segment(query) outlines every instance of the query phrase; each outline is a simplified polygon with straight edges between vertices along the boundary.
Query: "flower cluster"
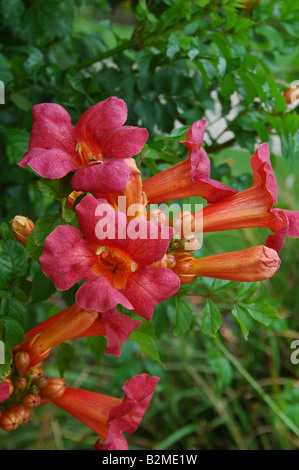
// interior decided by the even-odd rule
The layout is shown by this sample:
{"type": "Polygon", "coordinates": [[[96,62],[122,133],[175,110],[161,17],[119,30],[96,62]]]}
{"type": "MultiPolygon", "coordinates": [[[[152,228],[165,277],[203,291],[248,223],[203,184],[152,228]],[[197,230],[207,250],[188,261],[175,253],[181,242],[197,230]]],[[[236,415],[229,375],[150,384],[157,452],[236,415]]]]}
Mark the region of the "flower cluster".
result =
{"type": "MultiPolygon", "coordinates": [[[[59,104],[39,104],[33,108],[33,124],[28,151],[19,163],[21,167],[28,165],[41,176],[56,180],[72,172],[70,194],[66,201],[66,206],[77,214],[78,225],[59,225],[47,237],[39,261],[44,274],[53,280],[58,290],[66,290],[80,282],[76,295],[76,303],[38,325],[25,335],[25,341],[15,348],[11,373],[0,386],[1,427],[8,431],[28,421],[31,408],[50,402],[68,412],[94,430],[102,438],[96,442],[95,449],[127,449],[127,444],[122,432],[132,433],[138,427],[151,399],[159,379],[145,374],[134,377],[123,385],[125,397],[121,399],[66,387],[62,378],[45,378],[42,366],[54,347],[70,339],[101,335],[107,338],[106,354],[121,355],[120,343],[124,344],[131,333],[140,326],[142,320],[132,320],[129,316],[116,311],[118,304],[149,321],[157,304],[176,294],[181,284],[188,283],[200,276],[239,281],[254,281],[267,279],[275,274],[280,264],[278,253],[282,248],[286,236],[299,237],[299,212],[277,209],[277,186],[270,160],[270,153],[267,144],[260,145],[250,160],[254,181],[251,188],[241,192],[212,179],[209,159],[203,147],[205,120],[199,120],[192,124],[182,144],[187,147],[188,155],[185,160],[144,181],[133,157],[141,151],[148,137],[146,129],[124,125],[127,118],[127,108],[123,101],[114,96],[87,109],[74,128],[69,115],[59,104]],[[197,233],[240,229],[249,227],[266,227],[273,232],[263,245],[207,257],[195,257],[199,245],[197,233]],[[182,211],[170,220],[165,211],[149,206],[199,195],[209,204],[194,213],[182,211]]],[[[18,215],[10,224],[16,237],[25,247],[29,235],[34,229],[34,223],[18,215]]]]}

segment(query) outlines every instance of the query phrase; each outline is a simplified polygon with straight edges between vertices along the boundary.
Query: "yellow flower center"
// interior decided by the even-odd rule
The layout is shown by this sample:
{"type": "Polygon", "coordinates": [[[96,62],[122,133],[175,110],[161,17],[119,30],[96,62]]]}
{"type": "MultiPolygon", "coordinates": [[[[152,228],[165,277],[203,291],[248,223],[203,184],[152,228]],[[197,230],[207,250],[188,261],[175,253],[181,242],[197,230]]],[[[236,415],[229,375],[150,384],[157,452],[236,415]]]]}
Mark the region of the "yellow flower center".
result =
{"type": "Polygon", "coordinates": [[[96,275],[103,276],[107,277],[112,284],[115,288],[120,289],[124,288],[127,282],[128,276],[133,272],[135,272],[138,266],[137,263],[130,259],[125,253],[118,249],[102,246],[96,250],[97,259],[97,263],[93,266],[93,270],[96,275]]]}
{"type": "Polygon", "coordinates": [[[102,162],[103,158],[102,154],[100,152],[96,155],[92,152],[90,148],[83,142],[81,143],[77,143],[76,147],[76,151],[79,156],[80,164],[80,166],[84,166],[90,163],[91,162],[98,161],[102,162]]]}

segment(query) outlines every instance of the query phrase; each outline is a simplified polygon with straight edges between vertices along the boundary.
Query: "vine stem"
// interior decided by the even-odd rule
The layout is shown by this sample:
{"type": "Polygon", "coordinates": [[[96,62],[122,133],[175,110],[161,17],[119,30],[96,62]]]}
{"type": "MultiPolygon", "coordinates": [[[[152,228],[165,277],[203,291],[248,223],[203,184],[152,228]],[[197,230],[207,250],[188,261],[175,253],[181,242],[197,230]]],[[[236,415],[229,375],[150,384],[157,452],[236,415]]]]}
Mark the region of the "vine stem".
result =
{"type": "Polygon", "coordinates": [[[75,66],[69,68],[73,73],[80,70],[91,66],[95,63],[105,59],[113,56],[125,50],[133,48],[137,48],[139,50],[146,46],[146,47],[150,47],[160,42],[163,36],[169,36],[173,32],[183,28],[191,23],[195,22],[198,18],[202,16],[202,10],[192,15],[190,18],[178,23],[162,32],[158,35],[156,32],[145,39],[139,36],[135,38],[131,38],[123,43],[92,58],[78,64],[75,66]]]}
{"type": "Polygon", "coordinates": [[[248,382],[252,387],[256,391],[272,410],[289,429],[299,438],[299,429],[283,412],[270,397],[262,388],[256,381],[246,370],[241,364],[229,351],[220,341],[217,345],[218,348],[223,354],[239,372],[248,382]]]}

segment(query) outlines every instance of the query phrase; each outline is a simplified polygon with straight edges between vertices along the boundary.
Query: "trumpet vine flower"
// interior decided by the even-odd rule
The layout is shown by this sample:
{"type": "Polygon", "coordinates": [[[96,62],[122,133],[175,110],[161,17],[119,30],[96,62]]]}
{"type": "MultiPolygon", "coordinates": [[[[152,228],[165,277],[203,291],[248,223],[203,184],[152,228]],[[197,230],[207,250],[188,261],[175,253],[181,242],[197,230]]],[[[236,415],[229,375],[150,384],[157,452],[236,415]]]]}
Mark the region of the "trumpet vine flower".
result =
{"type": "Polygon", "coordinates": [[[176,260],[176,264],[173,270],[179,276],[182,283],[188,283],[194,280],[198,276],[205,276],[220,279],[244,282],[253,282],[267,279],[273,276],[280,266],[280,260],[275,250],[264,246],[257,246],[233,252],[225,253],[196,259],[191,255],[186,253],[178,254],[176,260]]]}
{"type": "Polygon", "coordinates": [[[236,193],[237,191],[215,180],[210,179],[210,161],[206,153],[202,147],[206,121],[204,120],[195,121],[186,134],[186,141],[180,142],[188,148],[188,158],[182,162],[175,165],[148,179],[143,182],[143,190],[146,194],[148,200],[150,204],[161,203],[167,201],[195,196],[201,196],[211,203],[224,199],[236,193]]]}
{"type": "Polygon", "coordinates": [[[46,103],[35,105],[33,109],[33,123],[29,145],[29,149],[19,163],[21,167],[28,165],[41,176],[53,179],[60,178],[71,172],[75,173],[71,182],[72,189],[79,191],[108,193],[123,191],[130,176],[130,169],[124,160],[129,158],[139,153],[143,147],[148,137],[147,129],[129,126],[123,126],[127,118],[127,108],[124,101],[115,97],[111,97],[96,104],[83,113],[75,127],[71,124],[71,117],[63,107],[54,103],[46,103]]]}
{"type": "Polygon", "coordinates": [[[137,218],[128,222],[124,213],[115,211],[106,201],[97,199],[88,194],[77,206],[76,210],[78,214],[79,226],[84,238],[78,230],[71,226],[58,226],[46,239],[43,252],[40,261],[43,272],[54,281],[57,289],[62,290],[68,289],[80,280],[87,279],[76,293],[76,303],[82,308],[104,312],[113,308],[119,303],[150,321],[155,306],[160,302],[175,294],[179,288],[180,282],[176,275],[169,269],[160,267],[150,268],[151,264],[162,259],[165,254],[173,234],[173,228],[163,227],[153,222],[148,222],[137,218]]]}
{"type": "Polygon", "coordinates": [[[125,382],[123,388],[125,395],[124,400],[84,390],[70,388],[66,388],[65,393],[60,397],[50,401],[84,423],[96,432],[105,442],[103,444],[100,439],[96,443],[95,450],[128,450],[127,442],[122,433],[123,431],[129,434],[133,433],[137,429],[150,402],[159,379],[158,377],[152,377],[146,374],[140,374],[125,382]]]}
{"type": "Polygon", "coordinates": [[[197,217],[203,218],[203,232],[210,232],[255,227],[264,227],[271,230],[275,233],[269,236],[265,245],[279,252],[283,246],[287,234],[295,238],[299,238],[299,212],[288,210],[275,208],[277,204],[277,184],[270,160],[270,153],[268,145],[265,143],[260,145],[250,160],[254,179],[253,185],[248,189],[238,193],[223,200],[207,206],[201,211],[197,212],[193,221],[192,229],[194,229],[197,217]]]}
{"type": "Polygon", "coordinates": [[[131,320],[128,316],[117,313],[114,308],[109,311],[101,313],[89,310],[85,310],[75,304],[68,308],[47,319],[25,334],[25,341],[16,347],[14,352],[23,351],[27,352],[30,357],[30,366],[34,366],[47,358],[54,347],[71,339],[80,337],[97,336],[107,336],[107,342],[106,353],[120,356],[120,342],[124,345],[128,337],[134,330],[140,326],[141,322],[136,320],[131,320]]]}

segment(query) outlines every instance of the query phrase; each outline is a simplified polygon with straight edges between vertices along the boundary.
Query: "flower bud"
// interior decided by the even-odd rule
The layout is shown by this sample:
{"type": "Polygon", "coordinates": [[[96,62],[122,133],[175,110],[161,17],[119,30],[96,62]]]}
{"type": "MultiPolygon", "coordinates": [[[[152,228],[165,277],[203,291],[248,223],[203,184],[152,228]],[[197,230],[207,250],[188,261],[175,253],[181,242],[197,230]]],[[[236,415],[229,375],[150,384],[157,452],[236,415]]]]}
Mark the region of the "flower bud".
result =
{"type": "Polygon", "coordinates": [[[64,394],[66,387],[64,380],[61,378],[48,378],[48,383],[45,387],[40,390],[40,394],[42,398],[52,400],[50,399],[55,399],[60,397],[64,394]]]}
{"type": "Polygon", "coordinates": [[[166,268],[167,266],[167,255],[164,255],[162,259],[156,262],[155,262],[150,265],[150,268],[161,267],[166,268]]]}
{"type": "Polygon", "coordinates": [[[38,394],[34,394],[33,393],[26,395],[22,400],[22,404],[26,407],[32,409],[30,408],[34,408],[40,405],[41,399],[41,398],[38,394]]]}
{"type": "Polygon", "coordinates": [[[147,214],[147,220],[161,224],[163,226],[168,226],[169,224],[169,219],[168,215],[164,212],[158,209],[151,209],[147,214]]]}
{"type": "Polygon", "coordinates": [[[31,233],[35,225],[31,220],[25,217],[21,216],[16,216],[10,221],[12,231],[13,231],[15,238],[24,246],[26,246],[28,237],[31,233]]]}
{"type": "Polygon", "coordinates": [[[30,356],[27,352],[21,351],[19,352],[17,352],[14,357],[14,362],[16,369],[18,372],[18,373],[22,375],[25,374],[30,364],[30,356]]]}
{"type": "Polygon", "coordinates": [[[299,100],[299,88],[295,87],[289,87],[286,91],[285,89],[284,95],[286,102],[286,104],[290,104],[294,103],[298,98],[299,100]]]}
{"type": "Polygon", "coordinates": [[[174,255],[168,254],[167,257],[167,268],[169,269],[173,269],[175,267],[176,263],[176,257],[174,255]]]}
{"type": "Polygon", "coordinates": [[[0,419],[0,425],[4,431],[11,431],[16,429],[20,423],[20,419],[17,414],[14,413],[10,411],[6,411],[1,414],[0,419]]]}
{"type": "Polygon", "coordinates": [[[46,377],[42,376],[40,377],[36,380],[35,385],[40,389],[46,387],[48,383],[48,379],[46,377]]]}
{"type": "Polygon", "coordinates": [[[6,410],[9,411],[10,411],[17,415],[18,419],[19,417],[20,424],[26,424],[29,420],[30,415],[30,411],[29,408],[25,407],[25,406],[14,403],[11,403],[6,405],[6,410]]]}
{"type": "Polygon", "coordinates": [[[14,386],[12,382],[9,378],[6,377],[4,380],[8,383],[10,388],[8,397],[6,398],[8,398],[13,394],[14,390],[14,386]]]}
{"type": "Polygon", "coordinates": [[[29,381],[29,376],[33,376],[33,379],[31,379],[31,383],[32,381],[33,380],[37,380],[38,378],[43,376],[44,374],[42,369],[38,367],[34,366],[30,367],[29,367],[25,374],[29,381]]]}
{"type": "Polygon", "coordinates": [[[76,200],[82,193],[82,191],[72,191],[68,197],[67,197],[66,201],[66,205],[69,209],[73,209],[74,204],[76,200]]]}
{"type": "Polygon", "coordinates": [[[23,390],[27,388],[28,382],[26,378],[24,377],[17,377],[15,381],[15,387],[19,390],[23,390]]]}
{"type": "Polygon", "coordinates": [[[189,211],[182,211],[182,212],[178,214],[174,217],[172,221],[172,225],[175,231],[178,235],[184,235],[185,238],[187,238],[187,235],[191,233],[192,229],[192,224],[194,220],[194,214],[193,214],[189,211]]]}

